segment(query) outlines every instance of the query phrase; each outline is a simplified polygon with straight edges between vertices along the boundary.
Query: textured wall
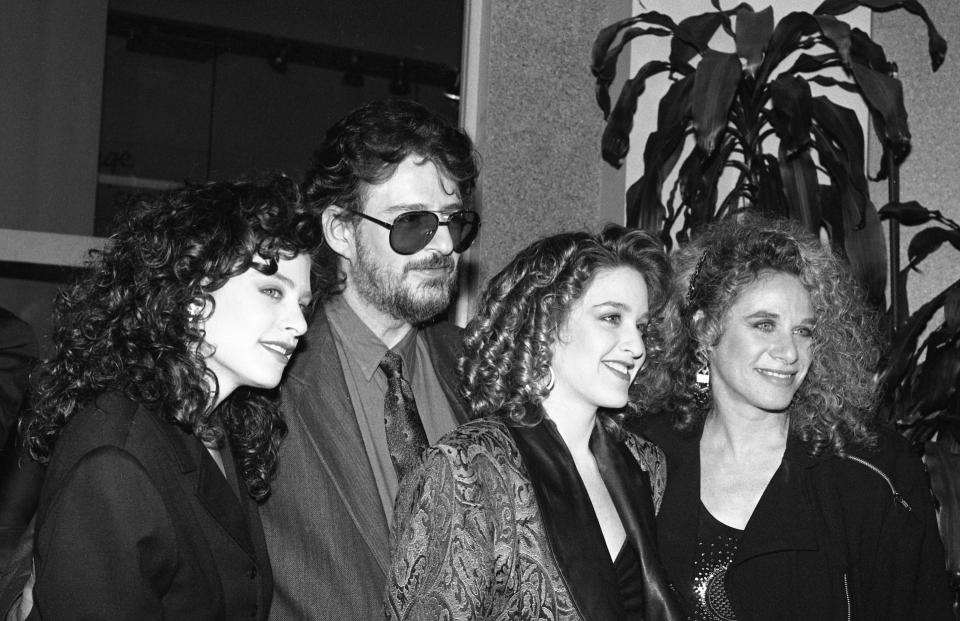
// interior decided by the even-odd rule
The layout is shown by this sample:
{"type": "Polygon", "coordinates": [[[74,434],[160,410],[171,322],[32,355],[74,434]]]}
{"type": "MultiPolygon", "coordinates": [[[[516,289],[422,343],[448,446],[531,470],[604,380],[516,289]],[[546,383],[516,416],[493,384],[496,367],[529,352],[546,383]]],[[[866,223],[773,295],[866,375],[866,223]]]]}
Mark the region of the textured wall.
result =
{"type": "MultiPolygon", "coordinates": [[[[897,11],[875,15],[873,23],[873,38],[883,46],[889,59],[898,63],[913,140],[912,152],[901,169],[901,201],[916,200],[928,208],[939,210],[956,221],[960,221],[960,173],[957,154],[960,141],[960,4],[954,0],[924,0],[923,5],[950,47],[945,62],[936,74],[931,71],[927,46],[926,27],[920,19],[904,11],[897,11]]],[[[960,263],[957,251],[947,246],[924,261],[922,274],[911,274],[908,293],[914,310],[960,276],[960,263]]],[[[871,192],[878,207],[885,203],[887,195],[885,184],[873,184],[871,192]]],[[[902,228],[901,262],[907,264],[906,251],[914,229],[902,228]]],[[[878,165],[878,149],[871,149],[871,170],[876,172],[878,165]]]]}
{"type": "Polygon", "coordinates": [[[609,20],[605,3],[570,2],[566,0],[490,0],[489,45],[483,127],[478,143],[484,162],[481,184],[484,223],[482,239],[471,260],[480,266],[480,283],[484,283],[520,249],[543,235],[571,229],[596,229],[610,219],[600,208],[601,168],[598,145],[603,121],[594,101],[589,54],[595,33],[609,20]]]}

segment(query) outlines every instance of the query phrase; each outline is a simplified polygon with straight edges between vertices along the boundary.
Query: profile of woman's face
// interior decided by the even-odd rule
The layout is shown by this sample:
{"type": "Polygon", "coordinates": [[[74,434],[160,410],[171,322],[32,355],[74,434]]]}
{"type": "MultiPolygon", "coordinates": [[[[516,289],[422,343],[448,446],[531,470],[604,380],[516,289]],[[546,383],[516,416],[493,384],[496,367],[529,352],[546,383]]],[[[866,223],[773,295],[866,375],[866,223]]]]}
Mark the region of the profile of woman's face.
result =
{"type": "Polygon", "coordinates": [[[643,363],[645,356],[644,335],[649,318],[648,291],[644,278],[637,270],[624,266],[598,271],[580,298],[573,304],[553,346],[551,366],[556,383],[544,403],[554,401],[562,408],[570,409],[581,407],[588,409],[624,407],[628,400],[628,389],[643,363]]]}
{"type": "Polygon", "coordinates": [[[302,254],[290,259],[280,259],[275,274],[267,275],[253,268],[231,278],[220,288],[210,293],[215,305],[213,311],[204,323],[205,336],[202,351],[213,351],[204,362],[218,379],[220,400],[224,398],[239,386],[270,388],[277,386],[301,336],[306,330],[304,307],[309,304],[311,296],[309,255],[302,254]]]}
{"type": "Polygon", "coordinates": [[[812,339],[816,318],[808,293],[795,275],[779,272],[765,272],[743,289],[723,319],[721,339],[709,352],[711,391],[715,403],[720,409],[745,415],[785,411],[803,382],[810,367],[812,339]]]}

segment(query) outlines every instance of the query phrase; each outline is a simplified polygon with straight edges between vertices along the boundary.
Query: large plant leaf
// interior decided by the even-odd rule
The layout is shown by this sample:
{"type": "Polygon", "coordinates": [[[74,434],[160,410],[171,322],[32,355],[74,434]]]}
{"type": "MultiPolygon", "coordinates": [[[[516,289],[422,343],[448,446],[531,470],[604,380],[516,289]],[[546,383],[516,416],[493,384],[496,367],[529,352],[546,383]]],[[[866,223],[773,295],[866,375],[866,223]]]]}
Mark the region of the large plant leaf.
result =
{"type": "MultiPolygon", "coordinates": [[[[932,490],[940,505],[938,520],[940,535],[946,551],[947,571],[952,572],[960,572],[960,455],[952,450],[942,436],[937,442],[927,442],[924,446],[924,461],[928,470],[932,490]]],[[[960,437],[954,425],[953,435],[955,443],[960,437]]]]}
{"type": "Polygon", "coordinates": [[[883,141],[899,155],[898,162],[908,153],[911,137],[908,127],[906,110],[904,104],[902,86],[899,80],[874,70],[854,60],[851,64],[852,74],[867,104],[874,116],[879,116],[883,121],[883,141]]]}
{"type": "Polygon", "coordinates": [[[937,30],[923,6],[915,0],[826,0],[813,12],[820,14],[840,15],[860,6],[865,6],[877,11],[885,11],[902,8],[920,17],[927,26],[928,36],[928,50],[931,61],[932,70],[936,72],[943,63],[947,49],[947,43],[937,30]]]}
{"type": "Polygon", "coordinates": [[[646,35],[663,36],[670,36],[670,31],[657,28],[631,28],[625,32],[620,42],[608,51],[602,59],[595,58],[591,70],[596,79],[595,88],[596,101],[603,113],[604,120],[608,119],[610,112],[610,101],[609,88],[616,76],[616,67],[621,52],[626,45],[635,38],[646,35]]]}
{"type": "Polygon", "coordinates": [[[646,79],[651,76],[669,70],[670,66],[662,61],[650,61],[642,66],[633,78],[625,82],[617,102],[607,122],[601,141],[601,147],[603,159],[613,166],[619,168],[629,150],[629,137],[633,127],[638,99],[645,89],[646,79]]]}
{"type": "Polygon", "coordinates": [[[906,202],[897,202],[889,203],[881,208],[878,213],[881,220],[892,219],[904,226],[915,226],[927,223],[934,218],[934,213],[923,207],[918,201],[910,201],[906,202]]]}
{"type": "Polygon", "coordinates": [[[671,40],[671,49],[669,59],[672,65],[677,66],[687,64],[695,57],[702,54],[709,49],[709,43],[724,20],[724,12],[711,12],[688,17],[681,21],[677,30],[680,34],[671,40]]]}
{"type": "MultiPolygon", "coordinates": [[[[945,297],[944,291],[923,305],[906,320],[895,332],[886,367],[878,374],[878,381],[887,387],[887,391],[900,384],[906,374],[914,363],[914,352],[916,352],[918,339],[925,330],[929,322],[944,303],[945,297]]],[[[960,284],[959,280],[950,287],[956,287],[960,284]]]]}
{"type": "Polygon", "coordinates": [[[746,61],[744,69],[749,76],[755,77],[774,28],[774,19],[772,6],[756,12],[750,7],[745,5],[737,11],[735,40],[737,54],[746,61]]]}
{"type": "Polygon", "coordinates": [[[919,398],[912,414],[922,416],[945,408],[956,392],[960,379],[960,349],[951,346],[941,334],[935,333],[930,337],[925,359],[919,368],[917,384],[915,393],[919,398]]]}
{"type": "Polygon", "coordinates": [[[811,99],[811,114],[816,126],[812,130],[814,145],[821,157],[821,162],[835,181],[841,176],[865,198],[869,196],[869,188],[865,172],[864,135],[858,118],[853,110],[837,104],[822,95],[811,99]]]}
{"type": "Polygon", "coordinates": [[[692,123],[696,133],[697,145],[707,153],[712,153],[716,147],[718,138],[727,125],[728,114],[739,84],[742,70],[739,58],[736,54],[711,51],[704,52],[695,74],[691,98],[692,123]]]}
{"type": "Polygon", "coordinates": [[[771,107],[766,115],[780,140],[780,150],[789,157],[806,148],[811,140],[812,105],[810,88],[807,81],[790,74],[783,74],[770,83],[771,107]]]}
{"type": "Polygon", "coordinates": [[[684,123],[680,122],[657,130],[651,134],[646,144],[644,154],[644,175],[628,189],[626,200],[626,225],[638,227],[653,233],[659,232],[662,228],[665,211],[661,196],[663,182],[675,164],[682,148],[686,132],[684,123]]]}
{"type": "MultiPolygon", "coordinates": [[[[793,65],[787,69],[784,73],[789,74],[808,73],[813,74],[831,67],[838,67],[843,65],[837,54],[833,53],[814,55],[804,53],[799,55],[793,65]]],[[[831,77],[832,82],[827,85],[839,85],[840,81],[831,77]]],[[[811,81],[822,76],[812,75],[807,80],[811,81]]]]}
{"type": "Polygon", "coordinates": [[[819,28],[825,39],[836,51],[844,65],[849,65],[851,58],[850,54],[851,46],[851,28],[847,23],[828,15],[814,15],[814,18],[819,28]]]}
{"type": "Polygon", "coordinates": [[[954,336],[960,333],[960,289],[949,289],[945,292],[944,317],[944,324],[950,332],[954,336]]]}
{"type": "Polygon", "coordinates": [[[822,219],[820,202],[818,177],[815,164],[808,150],[801,151],[791,156],[781,150],[779,158],[780,174],[788,207],[788,217],[800,222],[807,231],[815,234],[819,231],[822,219]]]}
{"type": "Polygon", "coordinates": [[[755,180],[756,196],[751,207],[755,211],[765,216],[773,218],[782,218],[788,215],[788,207],[785,201],[784,185],[780,175],[779,161],[773,155],[764,154],[754,159],[750,166],[755,180]]]}
{"type": "Polygon", "coordinates": [[[818,24],[809,13],[793,12],[781,19],[777,24],[767,46],[764,58],[756,75],[757,84],[766,84],[773,72],[786,58],[799,49],[802,37],[812,34],[818,29],[818,24]]]}
{"type": "Polygon", "coordinates": [[[920,231],[912,238],[908,248],[908,256],[911,266],[915,266],[940,247],[943,243],[950,243],[958,250],[960,250],[960,232],[936,227],[931,227],[920,231]]]}
{"type": "Polygon", "coordinates": [[[887,274],[887,256],[885,235],[874,205],[868,199],[864,209],[862,226],[856,226],[857,208],[856,200],[843,200],[842,204],[844,220],[844,246],[852,272],[865,289],[868,301],[876,308],[883,308],[885,304],[885,290],[887,274]]]}

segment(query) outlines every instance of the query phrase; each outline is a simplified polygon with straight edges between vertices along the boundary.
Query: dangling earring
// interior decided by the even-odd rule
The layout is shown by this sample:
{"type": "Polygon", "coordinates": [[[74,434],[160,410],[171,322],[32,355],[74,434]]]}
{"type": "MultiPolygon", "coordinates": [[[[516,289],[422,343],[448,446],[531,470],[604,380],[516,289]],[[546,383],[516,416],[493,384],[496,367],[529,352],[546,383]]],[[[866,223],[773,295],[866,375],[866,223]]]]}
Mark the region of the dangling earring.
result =
{"type": "Polygon", "coordinates": [[[705,408],[711,403],[710,384],[710,373],[708,365],[705,363],[696,373],[694,391],[694,400],[698,407],[705,408]]]}
{"type": "Polygon", "coordinates": [[[548,369],[550,378],[547,384],[544,389],[546,392],[550,392],[554,387],[556,383],[555,373],[552,368],[552,366],[548,366],[548,369]]]}
{"type": "Polygon", "coordinates": [[[192,301],[188,306],[188,312],[192,321],[195,321],[201,318],[203,309],[205,305],[197,301],[192,301]]]}

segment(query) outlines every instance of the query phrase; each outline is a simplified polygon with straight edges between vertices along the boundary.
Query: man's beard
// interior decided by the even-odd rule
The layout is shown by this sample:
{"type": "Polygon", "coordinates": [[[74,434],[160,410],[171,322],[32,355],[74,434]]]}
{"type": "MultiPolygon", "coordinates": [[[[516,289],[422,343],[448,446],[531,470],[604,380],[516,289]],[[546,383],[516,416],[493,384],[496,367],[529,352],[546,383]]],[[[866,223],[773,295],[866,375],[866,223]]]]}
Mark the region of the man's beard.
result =
{"type": "Polygon", "coordinates": [[[402,273],[398,274],[392,272],[379,263],[363,242],[362,238],[357,237],[357,257],[351,273],[351,284],[358,296],[382,312],[414,325],[423,324],[445,310],[449,305],[457,284],[456,262],[453,257],[433,254],[427,257],[404,265],[402,273]],[[404,277],[408,271],[426,268],[444,268],[445,272],[438,270],[437,277],[415,285],[405,282],[404,277]]]}

